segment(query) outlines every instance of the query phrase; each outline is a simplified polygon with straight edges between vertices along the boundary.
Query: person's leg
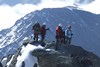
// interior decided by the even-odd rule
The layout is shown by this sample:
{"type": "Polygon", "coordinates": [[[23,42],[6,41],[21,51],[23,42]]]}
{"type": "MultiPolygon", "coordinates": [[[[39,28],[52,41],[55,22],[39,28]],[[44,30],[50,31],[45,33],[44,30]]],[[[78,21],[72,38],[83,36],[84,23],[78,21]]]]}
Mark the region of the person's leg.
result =
{"type": "Polygon", "coordinates": [[[41,41],[42,43],[45,37],[45,35],[41,35],[41,41]]]}
{"type": "Polygon", "coordinates": [[[65,36],[63,34],[62,39],[62,43],[65,44],[65,36]]]}
{"type": "Polygon", "coordinates": [[[65,38],[61,37],[61,43],[64,43],[64,39],[65,38]]]}
{"type": "Polygon", "coordinates": [[[65,35],[65,44],[67,44],[67,37],[65,35]]]}
{"type": "Polygon", "coordinates": [[[58,35],[56,35],[56,43],[58,43],[58,35]]]}
{"type": "Polygon", "coordinates": [[[34,42],[36,38],[36,34],[34,32],[34,42]]]}
{"type": "Polygon", "coordinates": [[[36,34],[36,41],[38,41],[38,34],[36,34]]]}
{"type": "Polygon", "coordinates": [[[62,37],[63,36],[59,35],[59,42],[62,43],[62,37]]]}
{"type": "Polygon", "coordinates": [[[71,38],[69,38],[69,46],[71,43],[71,38]]]}
{"type": "Polygon", "coordinates": [[[43,42],[43,35],[41,35],[41,42],[43,42]]]}
{"type": "Polygon", "coordinates": [[[67,44],[69,44],[69,39],[70,38],[66,37],[67,38],[66,43],[67,44]]]}
{"type": "Polygon", "coordinates": [[[43,35],[43,42],[45,38],[45,35],[43,35]]]}

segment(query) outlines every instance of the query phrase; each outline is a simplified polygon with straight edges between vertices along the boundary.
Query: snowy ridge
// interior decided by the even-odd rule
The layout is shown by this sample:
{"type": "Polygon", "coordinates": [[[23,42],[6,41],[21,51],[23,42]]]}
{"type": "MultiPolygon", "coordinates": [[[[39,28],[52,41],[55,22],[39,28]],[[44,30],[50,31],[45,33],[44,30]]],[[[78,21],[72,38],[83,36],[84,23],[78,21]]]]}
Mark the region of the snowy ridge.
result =
{"type": "MultiPolygon", "coordinates": [[[[23,64],[23,61],[25,63],[25,67],[33,67],[35,63],[38,64],[38,62],[37,62],[37,57],[34,56],[32,56],[32,52],[34,49],[43,49],[43,47],[42,46],[40,46],[40,44],[37,44],[38,46],[32,45],[32,44],[27,44],[27,46],[22,46],[22,47],[20,47],[21,50],[18,50],[18,52],[16,53],[15,55],[12,55],[12,58],[11,59],[9,59],[11,61],[7,62],[7,58],[3,58],[3,59],[1,63],[3,64],[3,67],[7,66],[7,67],[14,67],[15,65],[16,67],[22,67],[23,64]],[[19,52],[19,53],[18,52],[19,52]],[[18,53],[18,54],[17,53],[18,53]],[[17,56],[18,55],[18,56],[17,56]]],[[[39,67],[39,66],[38,67],[39,67]]]]}

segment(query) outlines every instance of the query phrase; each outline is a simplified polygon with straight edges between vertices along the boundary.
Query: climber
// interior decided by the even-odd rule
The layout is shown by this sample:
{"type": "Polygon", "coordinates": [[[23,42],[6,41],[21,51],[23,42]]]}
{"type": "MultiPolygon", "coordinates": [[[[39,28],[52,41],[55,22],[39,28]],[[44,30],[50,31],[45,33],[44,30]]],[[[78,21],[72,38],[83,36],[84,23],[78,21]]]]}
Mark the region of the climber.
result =
{"type": "Polygon", "coordinates": [[[50,29],[48,28],[46,28],[46,23],[42,23],[44,24],[41,26],[41,42],[43,42],[45,38],[46,32],[46,31],[50,29]]]}
{"type": "Polygon", "coordinates": [[[61,39],[63,38],[63,35],[62,24],[59,24],[56,28],[56,40],[57,44],[60,40],[61,43],[61,39]]]}
{"type": "Polygon", "coordinates": [[[67,44],[69,44],[70,46],[71,42],[71,41],[73,34],[71,27],[71,25],[68,25],[68,29],[66,30],[65,31],[65,35],[67,39],[65,40],[67,40],[67,44]]]}
{"type": "Polygon", "coordinates": [[[40,25],[36,20],[35,24],[34,24],[32,29],[34,33],[34,41],[38,41],[38,36],[40,33],[40,25]]]}

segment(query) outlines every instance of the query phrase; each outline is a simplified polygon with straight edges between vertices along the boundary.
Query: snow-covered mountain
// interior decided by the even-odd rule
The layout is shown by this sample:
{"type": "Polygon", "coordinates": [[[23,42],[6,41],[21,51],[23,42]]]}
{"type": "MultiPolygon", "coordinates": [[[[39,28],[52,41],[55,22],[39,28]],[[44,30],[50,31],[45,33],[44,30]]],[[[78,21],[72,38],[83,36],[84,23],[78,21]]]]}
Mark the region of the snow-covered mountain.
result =
{"type": "Polygon", "coordinates": [[[10,28],[4,31],[7,31],[2,33],[0,31],[0,34],[2,38],[0,38],[0,57],[5,56],[7,56],[9,54],[15,53],[15,52],[20,45],[21,45],[21,41],[26,37],[28,37],[32,35],[33,34],[32,29],[32,27],[35,21],[37,21],[42,25],[43,22],[46,22],[48,28],[49,26],[50,30],[51,31],[47,31],[46,39],[50,41],[53,40],[55,40],[55,30],[56,26],[60,23],[62,23],[63,27],[66,29],[69,24],[73,26],[72,27],[74,34],[72,41],[72,44],[80,46],[87,50],[96,54],[99,56],[100,56],[100,50],[99,52],[100,47],[99,42],[100,44],[100,38],[99,33],[100,35],[100,29],[99,31],[100,27],[100,21],[99,23],[100,19],[99,20],[100,16],[100,15],[93,14],[85,11],[75,9],[71,8],[46,8],[48,9],[43,9],[39,11],[32,12],[26,15],[20,19],[16,21],[15,25],[10,28]]]}

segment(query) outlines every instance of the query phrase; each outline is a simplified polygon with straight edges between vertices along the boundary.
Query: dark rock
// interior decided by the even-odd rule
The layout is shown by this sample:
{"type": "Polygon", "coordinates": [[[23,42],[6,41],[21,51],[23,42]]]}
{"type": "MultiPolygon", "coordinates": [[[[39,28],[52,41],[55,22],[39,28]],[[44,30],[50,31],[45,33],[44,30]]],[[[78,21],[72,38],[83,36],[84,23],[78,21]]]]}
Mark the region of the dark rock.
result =
{"type": "Polygon", "coordinates": [[[23,60],[22,65],[21,67],[25,67],[25,62],[23,60]]]}
{"type": "Polygon", "coordinates": [[[92,53],[86,51],[82,48],[78,46],[71,45],[59,44],[58,47],[59,50],[55,50],[54,47],[55,49],[55,44],[54,43],[50,43],[46,45],[45,48],[45,49],[35,49],[32,53],[32,55],[37,57],[38,58],[38,62],[40,66],[41,67],[82,67],[81,62],[80,64],[80,59],[83,57],[92,57],[91,60],[93,61],[93,65],[91,66],[99,67],[100,66],[99,62],[100,64],[100,58],[95,55],[92,53]],[[46,49],[48,48],[49,48],[51,49],[46,49]],[[98,62],[98,64],[95,63],[98,62]]]}
{"type": "Polygon", "coordinates": [[[38,67],[37,63],[35,63],[33,67],[38,67]]]}
{"type": "Polygon", "coordinates": [[[2,63],[0,61],[0,67],[3,67],[2,63]]]}

